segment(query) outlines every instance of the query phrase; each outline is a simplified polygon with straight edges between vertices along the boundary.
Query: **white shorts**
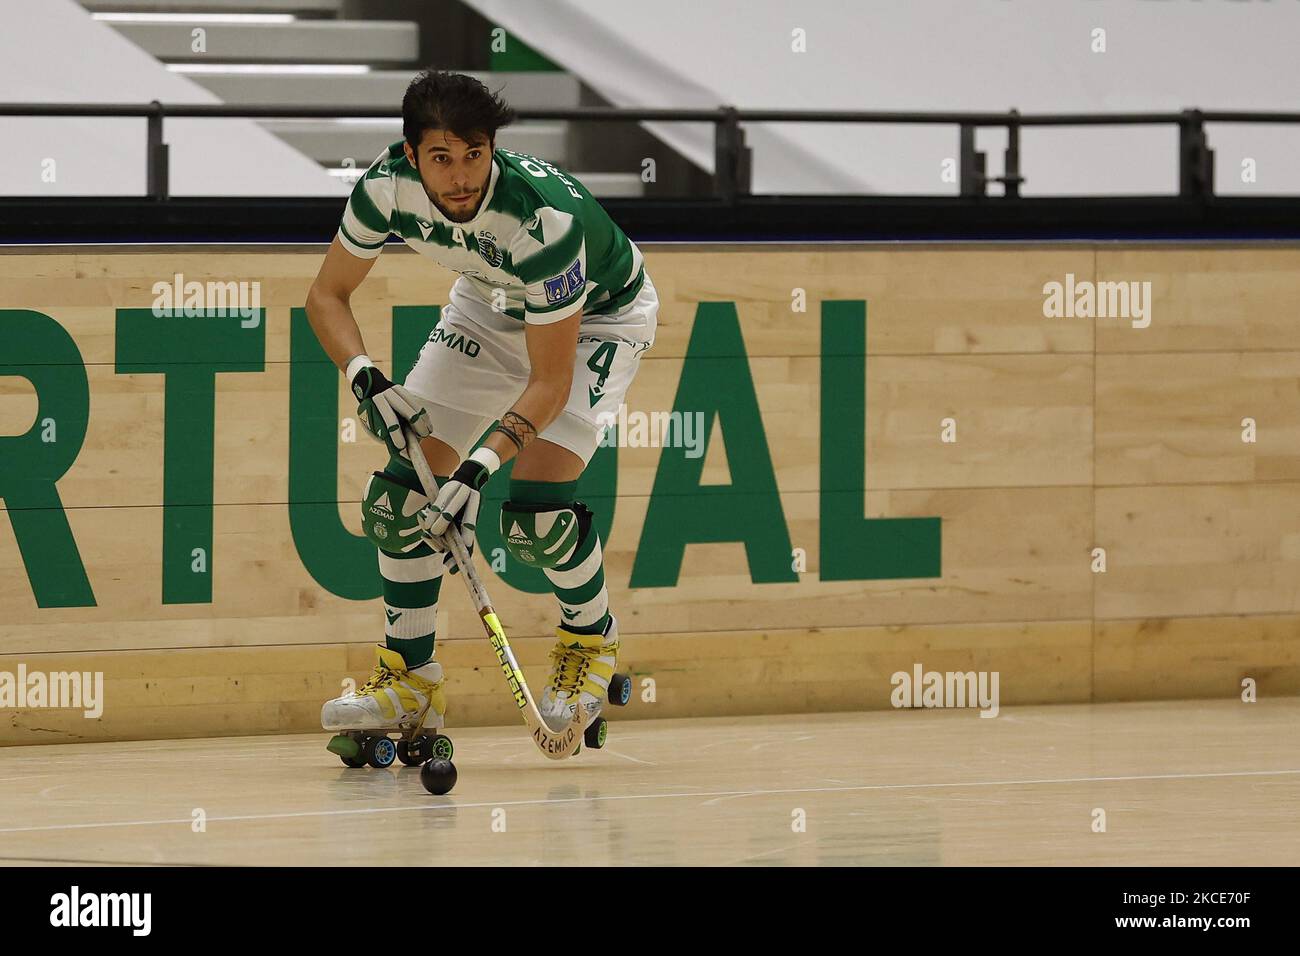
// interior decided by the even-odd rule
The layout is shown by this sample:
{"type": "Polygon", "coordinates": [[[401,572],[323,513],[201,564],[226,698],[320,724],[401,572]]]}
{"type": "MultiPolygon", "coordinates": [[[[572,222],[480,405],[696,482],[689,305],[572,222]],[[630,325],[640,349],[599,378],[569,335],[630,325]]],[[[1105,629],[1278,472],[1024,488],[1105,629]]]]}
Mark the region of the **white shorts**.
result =
{"type": "MultiPolygon", "coordinates": [[[[523,323],[497,311],[468,292],[459,278],[451,290],[451,298],[403,385],[423,401],[433,435],[465,458],[482,436],[515,403],[527,385],[530,369],[523,323]]],[[[654,344],[659,299],[648,274],[635,300],[610,316],[587,315],[581,320],[573,381],[569,399],[559,417],[539,433],[539,438],[567,448],[588,464],[623,400],[637,370],[642,353],[654,344]]]]}

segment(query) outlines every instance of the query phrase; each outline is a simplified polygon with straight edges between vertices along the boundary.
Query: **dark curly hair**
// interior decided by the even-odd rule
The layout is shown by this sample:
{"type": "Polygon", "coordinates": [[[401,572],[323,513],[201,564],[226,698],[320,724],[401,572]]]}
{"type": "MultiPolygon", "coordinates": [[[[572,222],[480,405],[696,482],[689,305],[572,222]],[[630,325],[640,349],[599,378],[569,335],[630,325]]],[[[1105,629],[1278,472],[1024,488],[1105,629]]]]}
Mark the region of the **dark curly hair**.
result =
{"type": "Polygon", "coordinates": [[[469,141],[473,133],[483,133],[491,142],[499,128],[511,124],[516,118],[516,112],[474,76],[440,70],[426,70],[416,75],[405,92],[402,105],[404,139],[417,152],[424,133],[430,129],[447,129],[461,139],[469,141]]]}

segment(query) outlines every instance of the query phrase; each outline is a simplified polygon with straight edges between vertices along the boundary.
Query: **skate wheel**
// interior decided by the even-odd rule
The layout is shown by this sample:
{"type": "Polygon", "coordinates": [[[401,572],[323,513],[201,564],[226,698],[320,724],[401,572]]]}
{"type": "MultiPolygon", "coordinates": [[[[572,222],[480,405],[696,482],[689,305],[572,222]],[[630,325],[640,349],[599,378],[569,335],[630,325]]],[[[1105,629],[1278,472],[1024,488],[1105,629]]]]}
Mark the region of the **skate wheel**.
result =
{"type": "Polygon", "coordinates": [[[610,703],[617,706],[625,706],[630,700],[632,689],[631,679],[626,674],[615,673],[610,681],[607,692],[607,696],[610,703]]]}
{"type": "Polygon", "coordinates": [[[590,749],[601,749],[606,741],[608,726],[607,721],[601,717],[597,717],[586,729],[584,733],[584,741],[590,749]]]}
{"type": "Polygon", "coordinates": [[[428,755],[435,759],[441,759],[450,761],[454,752],[454,745],[450,738],[442,734],[436,734],[431,740],[431,753],[428,755]]]}
{"type": "Polygon", "coordinates": [[[394,742],[385,736],[367,737],[362,746],[362,754],[369,765],[377,769],[385,769],[393,764],[397,756],[397,748],[394,742]]]}
{"type": "Polygon", "coordinates": [[[427,759],[424,752],[425,742],[428,738],[418,737],[409,742],[404,739],[397,742],[396,747],[396,756],[404,766],[418,766],[427,759]]]}

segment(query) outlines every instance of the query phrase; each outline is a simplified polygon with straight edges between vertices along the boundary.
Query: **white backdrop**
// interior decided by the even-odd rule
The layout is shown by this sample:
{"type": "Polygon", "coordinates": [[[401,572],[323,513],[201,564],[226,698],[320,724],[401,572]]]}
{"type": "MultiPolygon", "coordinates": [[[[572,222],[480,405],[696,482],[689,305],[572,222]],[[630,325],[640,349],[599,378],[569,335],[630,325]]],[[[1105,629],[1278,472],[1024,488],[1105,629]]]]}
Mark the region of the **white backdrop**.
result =
{"type": "MultiPolygon", "coordinates": [[[[74,0],[0,0],[0,102],[118,103],[159,101],[192,104],[219,103],[217,98],[182,75],[175,74],[103,22],[93,20],[74,0]]],[[[139,195],[145,191],[146,119],[0,118],[0,180],[5,195],[139,195]],[[56,181],[43,181],[51,159],[56,181]]],[[[349,187],[332,179],[319,165],[248,120],[170,119],[164,125],[164,138],[170,145],[170,190],[177,195],[346,195],[349,187]]]]}
{"type": "MultiPolygon", "coordinates": [[[[1163,111],[1187,108],[1300,110],[1300,3],[1295,0],[691,0],[466,0],[473,6],[579,76],[620,106],[879,109],[884,110],[1163,111]],[[1093,29],[1106,30],[1106,53],[1093,53],[1093,29]],[[795,29],[806,31],[806,53],[791,52],[795,29]]],[[[941,127],[848,127],[802,124],[750,129],[755,191],[953,193],[957,186],[941,181],[942,162],[957,155],[957,131],[941,127]]],[[[1029,177],[1024,194],[1169,193],[1177,191],[1175,128],[1103,128],[1027,132],[1022,139],[1022,172],[1029,177]]],[[[1300,193],[1300,128],[1221,126],[1209,130],[1217,162],[1216,189],[1220,194],[1300,193]],[[1240,181],[1244,158],[1256,160],[1257,183],[1240,181]]],[[[654,131],[705,169],[713,169],[711,129],[652,123],[654,131]]],[[[1005,134],[991,132],[980,137],[991,171],[1000,171],[1005,134]]]]}
{"type": "MultiPolygon", "coordinates": [[[[466,0],[569,69],[619,105],[962,110],[1083,111],[1209,109],[1300,109],[1300,0],[688,0],[466,0]],[[1106,53],[1091,51],[1097,28],[1106,30],[1106,53]],[[795,30],[805,31],[806,53],[791,50],[795,30]]],[[[213,103],[215,98],[185,77],[170,72],[105,24],[91,20],[73,0],[0,0],[0,100],[213,103]]],[[[942,180],[943,162],[957,157],[957,132],[950,128],[787,125],[749,128],[757,192],[953,193],[957,185],[942,180]]],[[[138,194],[144,191],[145,120],[7,119],[0,122],[0,172],[8,195],[138,194]],[[56,161],[56,182],[41,181],[47,159],[56,161]]],[[[1177,188],[1174,128],[1027,130],[1021,143],[1026,194],[1171,193],[1177,188]]],[[[348,188],[250,121],[168,120],[174,194],[278,195],[345,194],[348,188]]],[[[1216,126],[1209,131],[1217,156],[1216,190],[1222,194],[1300,193],[1300,130],[1289,127],[1216,126]],[[1255,160],[1257,183],[1241,182],[1242,161],[1255,160]]],[[[712,168],[712,130],[708,125],[652,124],[656,133],[707,170],[712,168]]],[[[991,130],[979,138],[994,173],[1000,170],[1003,134],[991,130]]]]}

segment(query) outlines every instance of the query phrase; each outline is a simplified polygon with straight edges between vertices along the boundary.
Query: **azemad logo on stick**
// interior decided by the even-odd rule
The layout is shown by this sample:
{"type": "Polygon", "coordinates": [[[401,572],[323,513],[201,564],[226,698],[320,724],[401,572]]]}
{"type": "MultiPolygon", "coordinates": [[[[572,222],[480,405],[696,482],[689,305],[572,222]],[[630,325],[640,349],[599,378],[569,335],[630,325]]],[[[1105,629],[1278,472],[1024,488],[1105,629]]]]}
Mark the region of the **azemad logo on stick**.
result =
{"type": "MultiPolygon", "coordinates": [[[[608,543],[618,499],[620,445],[643,443],[661,447],[637,542],[618,546],[632,554],[628,588],[675,588],[688,545],[699,542],[740,542],[753,584],[798,582],[806,549],[794,546],[737,309],[733,302],[698,303],[670,407],[660,416],[614,408],[601,424],[616,427],[581,477],[575,496],[593,506],[593,525],[608,543]],[[727,485],[704,481],[709,442],[721,436],[731,477],[727,485]]],[[[159,377],[163,402],[138,403],[141,414],[162,418],[155,465],[162,473],[159,601],[163,604],[211,604],[214,571],[225,558],[214,535],[214,476],[236,463],[218,460],[215,441],[218,381],[267,374],[265,310],[249,315],[256,289],[232,289],[225,287],[221,303],[176,276],[156,308],[116,310],[111,373],[159,377]]],[[[122,405],[91,401],[89,378],[77,340],[52,316],[34,310],[0,310],[0,376],[23,376],[35,390],[39,412],[26,434],[0,436],[0,493],[38,607],[95,606],[95,575],[116,573],[105,565],[103,540],[70,524],[58,483],[82,455],[90,416],[122,405]]],[[[866,517],[866,302],[853,300],[821,302],[820,408],[814,444],[820,581],[935,578],[941,576],[941,522],[938,516],[866,517]]],[[[340,421],[339,373],[314,336],[303,308],[289,310],[288,396],[265,396],[267,426],[287,431],[287,460],[258,464],[268,474],[287,475],[287,499],[267,499],[261,510],[269,521],[283,508],[296,555],[317,586],[344,599],[369,600],[382,595],[373,542],[344,523],[339,502],[340,421]]],[[[436,306],[396,306],[391,312],[392,368],[409,369],[439,323],[436,306]]],[[[498,520],[513,461],[484,489],[478,533],[482,554],[505,548],[498,520]]],[[[552,587],[542,571],[511,560],[491,569],[517,590],[548,595],[552,587]]],[[[472,339],[444,336],[436,346],[474,352],[472,339]]],[[[157,508],[158,500],[113,501],[116,505],[157,508]]],[[[245,396],[259,390],[239,382],[245,396]]]]}

